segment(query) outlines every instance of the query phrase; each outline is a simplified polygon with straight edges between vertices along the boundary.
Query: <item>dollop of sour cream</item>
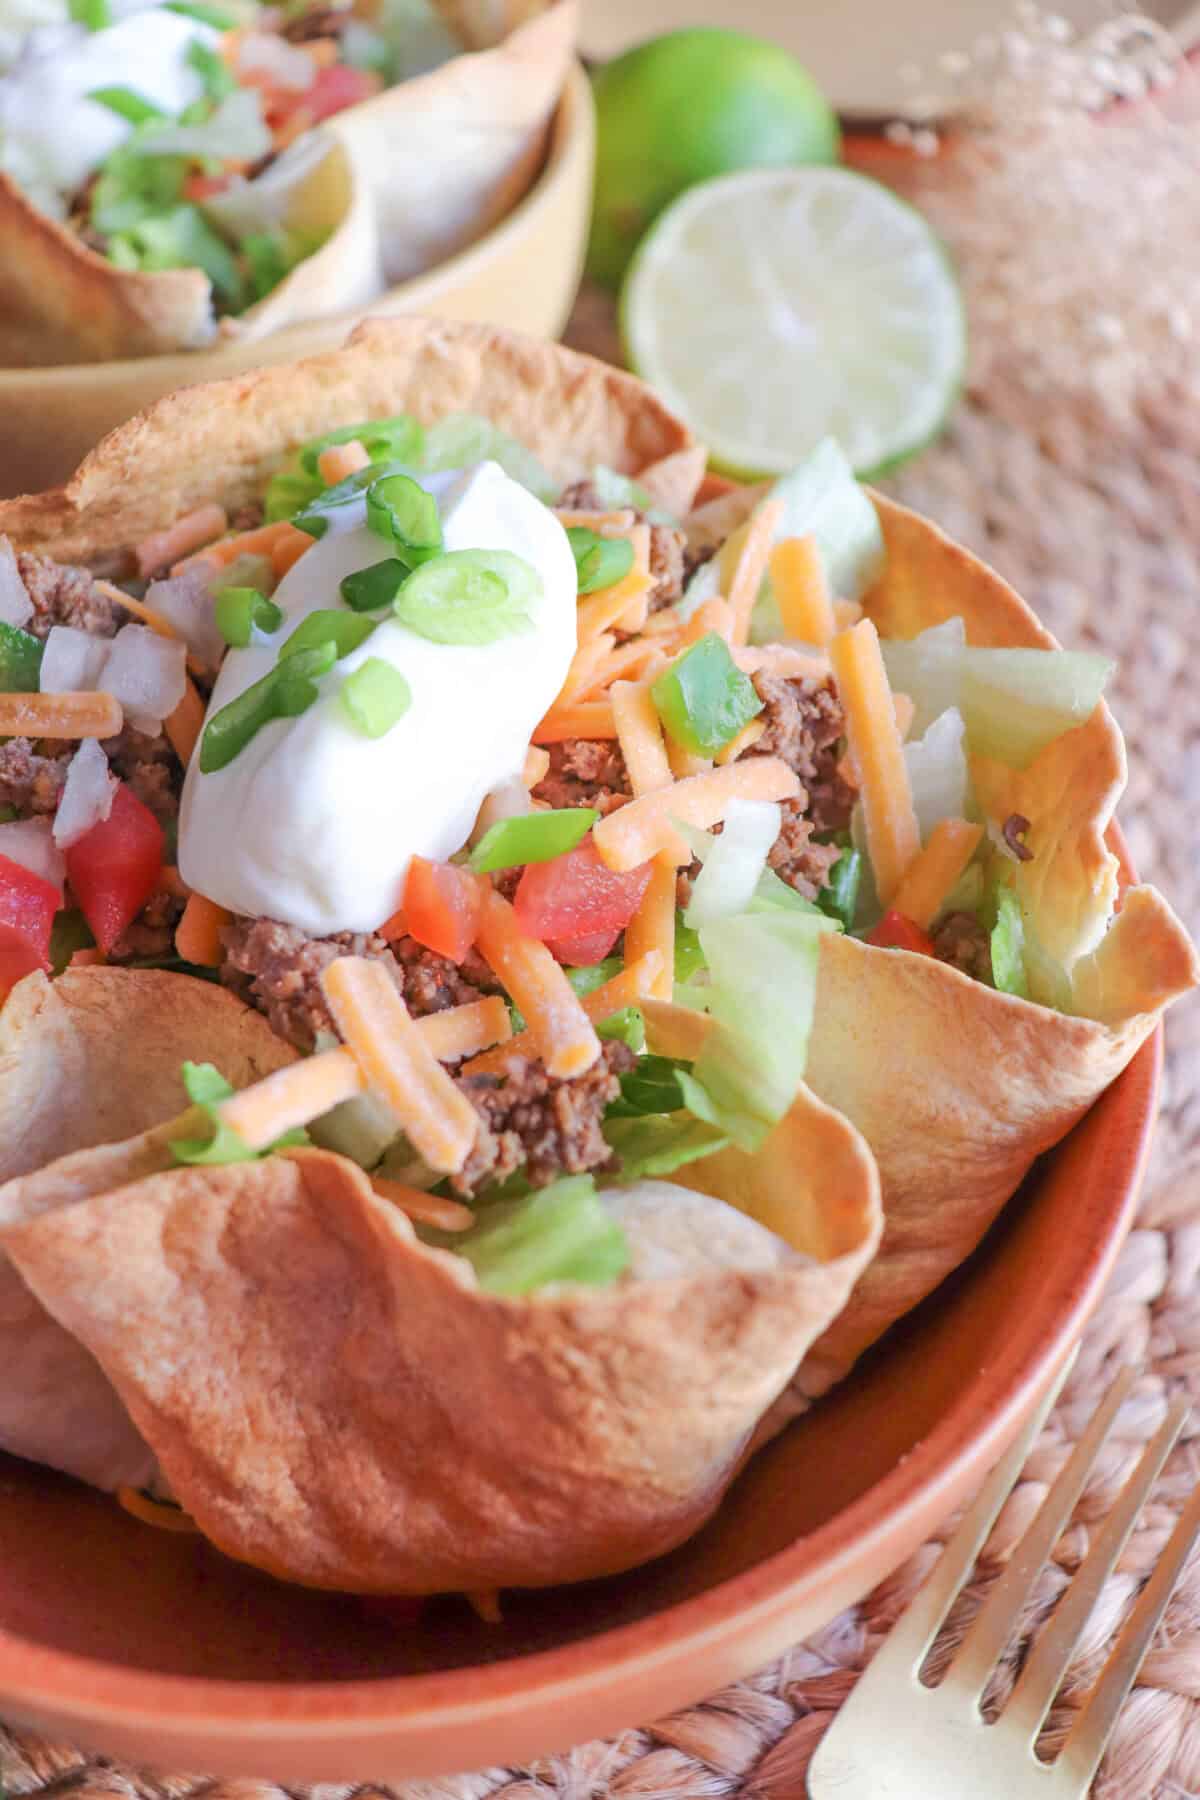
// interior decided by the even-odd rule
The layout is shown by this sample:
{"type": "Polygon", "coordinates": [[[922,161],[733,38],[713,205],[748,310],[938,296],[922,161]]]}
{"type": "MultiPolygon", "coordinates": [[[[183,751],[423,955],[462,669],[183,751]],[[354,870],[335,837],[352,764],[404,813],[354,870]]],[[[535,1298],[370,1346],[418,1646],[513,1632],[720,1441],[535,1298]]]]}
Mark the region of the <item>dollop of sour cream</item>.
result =
{"type": "MultiPolygon", "coordinates": [[[[398,909],[411,856],[445,859],[464,845],[486,792],[520,771],[532,731],[561,688],[576,646],[576,569],[564,527],[541,502],[489,460],[464,471],[417,477],[439,502],[445,550],[506,550],[525,558],[541,575],[542,593],[529,607],[533,627],[478,646],[437,644],[415,634],[388,613],[367,640],[321,680],[318,700],[298,718],[270,721],[223,769],[202,774],[194,757],[184,787],[178,837],[179,870],[188,884],[237,914],[275,918],[317,935],[374,929],[398,909]],[[409,709],[384,737],[369,739],[355,729],[338,700],[343,679],[370,657],[381,658],[403,672],[413,695],[409,709]]],[[[383,560],[386,546],[365,524],[365,500],[338,510],[324,535],[296,563],[272,596],[286,617],[278,631],[226,656],[208,708],[210,716],[270,671],[287,636],[314,609],[344,608],[338,590],[343,577],[383,560]]]]}
{"type": "Polygon", "coordinates": [[[106,86],[129,88],[167,114],[175,115],[203,95],[203,83],[186,58],[190,44],[198,39],[211,47],[220,34],[194,19],[155,7],[137,12],[95,33],[78,26],[32,36],[0,82],[0,165],[41,209],[62,216],[68,199],[130,134],[132,126],[109,108],[86,97],[106,86]]]}

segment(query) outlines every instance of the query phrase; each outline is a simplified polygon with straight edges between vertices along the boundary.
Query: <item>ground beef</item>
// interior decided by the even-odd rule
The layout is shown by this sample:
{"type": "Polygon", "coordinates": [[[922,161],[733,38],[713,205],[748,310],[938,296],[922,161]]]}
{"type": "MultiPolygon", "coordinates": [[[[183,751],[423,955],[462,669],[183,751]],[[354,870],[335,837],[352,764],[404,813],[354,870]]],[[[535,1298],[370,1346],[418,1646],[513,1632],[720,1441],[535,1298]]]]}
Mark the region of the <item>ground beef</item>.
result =
{"type": "Polygon", "coordinates": [[[102,745],[114,774],[127,783],[135,795],[164,825],[177,818],[183,779],[183,769],[168,739],[163,734],[145,735],[127,724],[116,737],[105,740],[102,745]]]}
{"type": "Polygon", "coordinates": [[[0,746],[0,805],[13,808],[20,817],[51,814],[56,810],[66,778],[67,767],[76,746],[66,743],[48,755],[35,751],[29,739],[15,736],[0,746]]]}
{"type": "Polygon", "coordinates": [[[566,1081],[549,1076],[542,1062],[514,1055],[505,1076],[463,1076],[459,1084],[481,1117],[482,1128],[467,1166],[450,1181],[456,1191],[468,1196],[485,1180],[501,1181],[520,1168],[533,1187],[541,1187],[566,1174],[577,1174],[610,1166],[615,1158],[599,1127],[606,1107],[619,1096],[619,1076],[634,1067],[636,1056],[623,1044],[612,1039],[603,1044],[601,1058],[582,1075],[566,1081]]]}
{"type": "Polygon", "coordinates": [[[58,563],[34,553],[17,550],[16,555],[18,570],[34,608],[34,615],[25,629],[44,640],[53,625],[69,625],[101,637],[113,637],[120,621],[114,603],[96,588],[92,575],[85,569],[58,563]]]}
{"type": "Polygon", "coordinates": [[[478,999],[483,991],[497,991],[494,977],[473,951],[461,968],[405,937],[390,945],[378,935],[345,932],[323,938],[312,938],[299,928],[268,919],[238,919],[221,933],[225,955],[220,979],[265,1015],[275,1031],[302,1051],[312,1050],[317,1033],[335,1029],[320,987],[320,975],[338,956],[361,956],[384,962],[414,1016],[422,1016],[478,999]]]}
{"type": "MultiPolygon", "coordinates": [[[[684,534],[670,525],[651,524],[649,564],[656,583],[649,596],[649,609],[652,613],[674,604],[681,598],[684,584],[686,549],[684,534]]],[[[585,480],[574,483],[563,491],[558,502],[559,507],[568,510],[602,512],[612,510],[590,482],[585,480]]],[[[633,508],[637,522],[646,522],[646,516],[641,509],[633,508]]]]}
{"type": "Polygon", "coordinates": [[[991,984],[993,980],[989,934],[973,914],[962,912],[949,913],[932,932],[935,953],[939,959],[952,965],[978,980],[991,984]]]}
{"type": "Polygon", "coordinates": [[[304,44],[317,39],[338,38],[345,29],[352,16],[350,7],[323,6],[319,5],[284,21],[279,28],[279,34],[286,40],[296,44],[304,44]]]}
{"type": "Polygon", "coordinates": [[[254,499],[243,504],[230,515],[229,522],[230,528],[237,533],[258,529],[265,521],[265,505],[261,499],[254,499]]]}
{"type": "Polygon", "coordinates": [[[777,755],[795,771],[807,788],[807,815],[815,832],[824,833],[845,829],[856,793],[838,773],[839,747],[844,731],[844,711],[831,683],[806,677],[786,679],[764,670],[753,675],[754,686],[765,707],[760,715],[765,727],[763,734],[745,755],[777,755]]]}
{"type": "Polygon", "coordinates": [[[682,581],[685,587],[697,570],[715,557],[719,545],[714,544],[701,547],[685,547],[683,557],[682,581]]]}
{"type": "Polygon", "coordinates": [[[827,885],[831,868],[840,858],[843,850],[835,843],[824,844],[813,841],[816,824],[806,812],[807,801],[803,796],[781,802],[781,830],[768,856],[768,864],[783,880],[804,898],[815,899],[819,891],[827,885]]]}
{"type": "Polygon", "coordinates": [[[184,903],[183,899],[166,891],[157,891],[152,895],[141,912],[110,951],[108,960],[114,963],[171,957],[175,954],[174,943],[175,928],[182,914],[184,903]]]}
{"type": "Polygon", "coordinates": [[[547,774],[532,790],[532,796],[553,808],[594,807],[602,814],[607,814],[633,796],[621,749],[614,740],[569,739],[549,746],[550,763],[547,774]]]}

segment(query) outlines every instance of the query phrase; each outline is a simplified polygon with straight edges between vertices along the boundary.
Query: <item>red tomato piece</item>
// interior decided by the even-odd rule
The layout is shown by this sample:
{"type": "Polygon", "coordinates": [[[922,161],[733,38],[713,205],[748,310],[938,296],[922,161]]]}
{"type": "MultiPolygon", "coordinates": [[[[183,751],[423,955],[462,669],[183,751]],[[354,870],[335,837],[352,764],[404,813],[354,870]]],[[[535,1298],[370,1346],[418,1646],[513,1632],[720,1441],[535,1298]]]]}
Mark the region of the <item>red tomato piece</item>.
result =
{"type": "Polygon", "coordinates": [[[936,955],[933,942],[929,935],[905,914],[891,908],[867,936],[867,941],[874,946],[903,949],[927,955],[936,955]]]}
{"type": "Polygon", "coordinates": [[[523,930],[546,943],[559,962],[590,966],[606,956],[639,907],[653,872],[649,862],[621,874],[610,870],[601,860],[589,835],[574,849],[546,862],[526,865],[516,892],[513,905],[523,930]]]}
{"type": "Polygon", "coordinates": [[[99,947],[107,953],[141,910],[158,882],[163,860],[163,830],[155,816],[123,782],[117,785],[109,817],[94,826],[65,852],[69,884],[99,947]]]}
{"type": "Polygon", "coordinates": [[[23,977],[37,969],[50,971],[50,936],[55,915],[63,903],[61,889],[11,859],[0,855],[0,996],[5,995],[23,977]]]}
{"type": "Polygon", "coordinates": [[[403,913],[406,930],[417,942],[456,963],[461,963],[474,943],[478,927],[482,898],[480,879],[470,871],[453,864],[430,861],[420,856],[412,856],[405,884],[403,913]]]}
{"type": "Polygon", "coordinates": [[[315,124],[346,108],[369,98],[378,92],[382,84],[378,74],[343,64],[333,64],[321,69],[312,85],[297,98],[315,124]]]}

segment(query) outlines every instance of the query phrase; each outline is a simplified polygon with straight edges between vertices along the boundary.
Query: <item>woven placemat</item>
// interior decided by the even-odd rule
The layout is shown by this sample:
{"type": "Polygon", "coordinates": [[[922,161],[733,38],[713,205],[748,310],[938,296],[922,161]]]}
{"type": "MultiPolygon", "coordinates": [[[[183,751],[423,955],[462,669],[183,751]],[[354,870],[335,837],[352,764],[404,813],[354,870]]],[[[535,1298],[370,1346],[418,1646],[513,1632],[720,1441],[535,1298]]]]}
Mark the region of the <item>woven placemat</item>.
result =
{"type": "MultiPolygon", "coordinates": [[[[993,562],[1033,604],[1062,642],[1100,646],[1119,660],[1112,697],[1130,746],[1130,784],[1121,815],[1136,862],[1164,888],[1194,930],[1200,930],[1200,680],[1200,381],[1186,389],[1152,388],[1117,422],[1081,383],[1051,397],[991,363],[986,378],[968,395],[948,435],[887,486],[993,562]]],[[[309,1790],[314,1800],[700,1800],[798,1800],[812,1751],[860,1672],[938,1554],[931,1542],[862,1602],[764,1671],[662,1722],[531,1764],[431,1782],[309,1790]]],[[[1169,1022],[1164,1112],[1141,1210],[1058,1407],[992,1537],[983,1573],[998,1566],[1023,1529],[1115,1365],[1132,1360],[1145,1369],[1038,1588],[1029,1618],[1042,1618],[1087,1550],[1090,1532],[1177,1390],[1200,1395],[1200,1003],[1177,1008],[1169,1022]]],[[[1177,1800],[1200,1792],[1200,1564],[1197,1560],[1184,1577],[1125,1711],[1094,1791],[1105,1800],[1177,1800]]],[[[282,1800],[297,1793],[265,1783],[149,1774],[0,1728],[0,1778],[13,1794],[156,1800],[282,1800]]],[[[1070,1670],[1051,1730],[1062,1732],[1198,1474],[1197,1419],[1175,1452],[1093,1616],[1081,1656],[1070,1670]]],[[[583,296],[572,327],[573,341],[601,353],[613,353],[612,314],[596,296],[583,296]]],[[[959,1602],[960,1625],[979,1603],[978,1587],[959,1602]]]]}

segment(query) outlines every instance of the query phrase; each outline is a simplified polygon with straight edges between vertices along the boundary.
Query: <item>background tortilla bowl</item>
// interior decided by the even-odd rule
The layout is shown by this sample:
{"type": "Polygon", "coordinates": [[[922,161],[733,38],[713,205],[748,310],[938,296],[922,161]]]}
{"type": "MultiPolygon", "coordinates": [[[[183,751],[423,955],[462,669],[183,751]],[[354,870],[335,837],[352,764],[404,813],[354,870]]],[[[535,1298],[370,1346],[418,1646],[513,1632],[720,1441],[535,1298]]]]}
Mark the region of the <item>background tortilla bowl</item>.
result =
{"type": "Polygon", "coordinates": [[[89,449],[110,430],[167,392],[264,364],[294,360],[339,346],[362,317],[412,313],[484,321],[540,337],[557,338],[568,318],[582,265],[591,197],[594,126],[590,88],[581,68],[573,66],[556,113],[541,173],[515,208],[476,242],[422,274],[396,284],[364,308],[281,330],[263,339],[208,350],[87,364],[0,369],[0,410],[7,426],[0,443],[0,498],[50,489],[66,479],[89,449]]]}
{"type": "Polygon", "coordinates": [[[576,1588],[504,1595],[502,1625],[484,1625],[461,1599],[436,1600],[414,1615],[410,1603],[367,1602],[285,1586],[224,1559],[199,1539],[153,1531],[125,1515],[110,1499],[40,1468],[0,1457],[0,1708],[9,1720],[139,1762],[295,1782],[420,1777],[521,1759],[659,1715],[747,1673],[816,1629],[879,1582],[969,1495],[1048,1389],[1098,1298],[1129,1224],[1154,1118],[1161,1056],[1161,1027],[1065,1141],[1040,1162],[972,1260],[864,1358],[850,1377],[751,1461],[711,1523],[691,1542],[643,1570],[576,1588]]]}

